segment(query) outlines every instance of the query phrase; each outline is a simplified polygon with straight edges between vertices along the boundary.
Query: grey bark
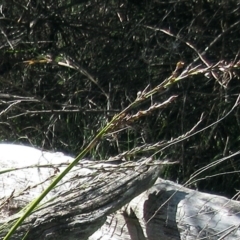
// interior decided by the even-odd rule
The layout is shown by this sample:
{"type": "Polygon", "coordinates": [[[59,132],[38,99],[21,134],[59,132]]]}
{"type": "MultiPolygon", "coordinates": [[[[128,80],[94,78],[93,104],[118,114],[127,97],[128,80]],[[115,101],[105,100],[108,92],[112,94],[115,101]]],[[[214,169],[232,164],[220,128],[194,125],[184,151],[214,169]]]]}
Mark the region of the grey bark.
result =
{"type": "MultiPolygon", "coordinates": [[[[159,175],[163,165],[160,161],[154,162],[149,159],[141,159],[137,162],[124,162],[116,164],[84,160],[69,173],[69,174],[48,197],[43,205],[27,218],[11,239],[22,239],[27,232],[28,234],[26,239],[78,239],[85,240],[98,229],[99,229],[106,220],[107,216],[120,208],[132,199],[153,185],[159,175]]],[[[2,173],[0,177],[1,199],[0,203],[1,209],[1,229],[0,238],[2,239],[8,231],[14,221],[21,213],[17,214],[16,212],[25,207],[27,203],[35,198],[44,187],[48,185],[54,175],[63,168],[63,164],[73,159],[59,154],[43,152],[35,149],[25,148],[20,158],[23,162],[15,161],[15,151],[20,151],[17,147],[8,151],[7,157],[2,153],[9,147],[0,145],[0,162],[2,173]],[[34,160],[31,164],[35,167],[28,167],[28,158],[34,160]],[[10,168],[20,168],[19,170],[7,171],[10,168]],[[36,159],[31,156],[38,156],[36,159]]]]}
{"type": "Polygon", "coordinates": [[[169,181],[159,178],[156,182],[153,187],[136,197],[128,204],[114,214],[110,215],[104,225],[89,238],[89,240],[157,240],[161,239],[168,240],[220,240],[235,240],[240,239],[240,203],[236,201],[220,196],[204,193],[189,189],[169,181]]]}
{"type": "MultiPolygon", "coordinates": [[[[22,239],[27,232],[27,239],[41,240],[45,239],[92,240],[138,240],[179,239],[184,240],[227,239],[231,240],[240,239],[240,207],[239,202],[219,196],[199,192],[159,178],[164,165],[169,163],[142,158],[137,162],[98,162],[86,160],[82,160],[60,183],[46,198],[40,207],[31,214],[11,238],[15,240],[22,239]]],[[[0,240],[4,237],[13,223],[22,212],[16,213],[28,203],[39,195],[57,173],[74,159],[59,153],[50,153],[31,148],[21,146],[0,144],[0,230],[0,240]]]]}

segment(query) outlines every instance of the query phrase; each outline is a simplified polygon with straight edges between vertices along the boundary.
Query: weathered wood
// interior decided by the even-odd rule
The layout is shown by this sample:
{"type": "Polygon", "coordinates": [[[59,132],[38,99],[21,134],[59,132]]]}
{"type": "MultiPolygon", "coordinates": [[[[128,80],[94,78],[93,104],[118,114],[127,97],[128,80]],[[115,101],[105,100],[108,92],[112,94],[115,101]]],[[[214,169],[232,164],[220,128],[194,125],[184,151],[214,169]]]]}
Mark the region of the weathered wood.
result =
{"type": "MultiPolygon", "coordinates": [[[[115,240],[155,240],[162,239],[167,240],[224,239],[231,240],[240,239],[240,206],[239,202],[222,197],[191,190],[175,183],[158,178],[163,165],[159,160],[155,162],[150,159],[142,159],[137,162],[99,162],[83,160],[78,164],[44,200],[42,205],[31,215],[27,218],[11,239],[16,240],[21,239],[28,231],[28,239],[40,240],[44,239],[115,240]]],[[[21,146],[0,144],[0,166],[1,170],[0,179],[0,230],[1,228],[0,239],[6,234],[13,222],[18,216],[17,212],[29,202],[39,195],[57,173],[74,159],[61,153],[51,153],[32,148],[21,146]],[[12,171],[8,171],[11,167],[12,171]]]]}
{"type": "MultiPolygon", "coordinates": [[[[158,161],[156,165],[149,165],[153,163],[150,159],[142,159],[138,162],[125,162],[117,164],[90,161],[84,160],[69,173],[52,193],[48,195],[45,203],[31,215],[29,216],[11,239],[21,239],[28,232],[27,239],[69,239],[86,239],[98,229],[99,229],[106,220],[107,216],[120,208],[132,199],[153,185],[157,178],[162,167],[162,163],[158,161]]],[[[10,228],[11,224],[16,218],[17,214],[10,216],[36,197],[46,187],[57,172],[62,170],[64,164],[74,159],[59,153],[48,153],[35,149],[21,146],[0,144],[0,163],[1,171],[0,178],[1,198],[0,202],[1,210],[1,229],[0,238],[2,239],[10,228]],[[10,168],[20,168],[19,170],[15,170],[8,172],[10,168]]]]}
{"type": "Polygon", "coordinates": [[[159,178],[156,182],[153,187],[138,196],[116,213],[109,216],[104,225],[89,238],[89,240],[147,240],[157,240],[161,239],[168,240],[174,240],[178,239],[185,240],[194,240],[198,239],[205,240],[218,240],[222,239],[229,240],[233,240],[240,239],[240,203],[236,201],[219,196],[200,192],[188,189],[180,185],[159,178]]]}

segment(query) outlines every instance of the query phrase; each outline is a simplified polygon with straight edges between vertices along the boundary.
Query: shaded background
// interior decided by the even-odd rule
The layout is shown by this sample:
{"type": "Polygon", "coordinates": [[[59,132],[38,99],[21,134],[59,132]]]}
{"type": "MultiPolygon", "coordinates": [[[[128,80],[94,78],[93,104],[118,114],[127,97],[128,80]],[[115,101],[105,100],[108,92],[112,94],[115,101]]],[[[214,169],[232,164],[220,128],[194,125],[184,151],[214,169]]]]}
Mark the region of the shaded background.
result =
{"type": "MultiPolygon", "coordinates": [[[[223,60],[229,63],[239,60],[240,39],[239,34],[240,4],[236,1],[221,0],[169,1],[152,0],[148,1],[102,1],[98,0],[48,1],[23,1],[3,0],[0,7],[0,141],[25,144],[75,155],[108,121],[136,98],[138,91],[142,90],[148,85],[152,88],[160,83],[174,71],[177,62],[182,61],[187,65],[191,63],[195,66],[203,64],[201,60],[194,61],[198,56],[196,52],[202,53],[210,65],[223,60]],[[68,60],[85,70],[86,75],[81,71],[57,64],[58,60],[68,64],[68,60]],[[188,43],[195,47],[197,52],[186,44],[188,43]],[[165,33],[159,29],[169,32],[175,36],[165,33]],[[55,60],[49,63],[46,59],[55,60]]],[[[168,141],[188,132],[199,120],[203,112],[204,117],[197,130],[207,126],[224,116],[233,106],[239,93],[239,73],[237,69],[234,73],[220,75],[224,87],[211,76],[199,75],[190,77],[176,84],[165,93],[154,97],[152,101],[160,103],[173,95],[178,95],[177,100],[165,109],[141,119],[121,131],[109,135],[100,142],[94,150],[89,153],[88,158],[104,159],[146,143],[153,144],[160,141],[168,141]]],[[[181,183],[185,183],[196,170],[239,150],[239,108],[237,107],[228,117],[202,132],[182,142],[175,144],[156,154],[156,158],[178,160],[182,163],[166,170],[165,177],[181,183]]],[[[239,186],[239,159],[238,155],[198,175],[202,180],[192,187],[204,191],[233,197],[237,193],[239,186]]],[[[133,158],[151,155],[153,152],[141,152],[133,158]]],[[[145,109],[150,106],[152,102],[147,102],[138,108],[145,109]]]]}

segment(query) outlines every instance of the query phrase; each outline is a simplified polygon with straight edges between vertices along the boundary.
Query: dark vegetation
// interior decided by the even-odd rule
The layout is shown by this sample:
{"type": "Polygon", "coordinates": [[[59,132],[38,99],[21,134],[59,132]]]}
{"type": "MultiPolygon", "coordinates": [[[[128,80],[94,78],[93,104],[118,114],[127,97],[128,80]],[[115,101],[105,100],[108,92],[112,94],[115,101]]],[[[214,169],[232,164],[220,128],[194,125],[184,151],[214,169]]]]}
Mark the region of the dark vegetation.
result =
{"type": "MultiPolygon", "coordinates": [[[[112,117],[136,99],[137,93],[149,85],[149,90],[170,76],[179,62],[185,62],[182,70],[188,66],[212,66],[222,61],[223,65],[235,64],[239,61],[240,39],[240,4],[236,1],[197,0],[193,1],[180,0],[168,1],[153,0],[149,1],[117,1],[79,0],[65,1],[3,0],[0,7],[0,140],[38,146],[47,149],[77,154],[112,117]]],[[[155,154],[155,158],[179,160],[180,165],[169,168],[164,177],[184,183],[199,169],[238,151],[240,146],[240,128],[239,107],[236,107],[227,115],[236,102],[240,91],[239,69],[233,71],[215,72],[217,77],[212,74],[198,74],[179,81],[166,91],[141,104],[131,114],[148,108],[154,102],[160,103],[174,95],[178,96],[175,101],[165,108],[154,112],[151,116],[144,117],[118,131],[107,135],[89,154],[89,158],[105,159],[136,147],[161,142],[167,146],[163,151],[162,147],[150,151],[141,151],[127,158],[133,159],[139,156],[148,156],[155,154]],[[202,117],[202,121],[194,130],[196,134],[178,143],[170,144],[175,139],[191,130],[202,117]]],[[[233,197],[239,188],[240,180],[239,155],[238,154],[204,171],[197,177],[202,179],[192,186],[201,190],[233,197]]]]}

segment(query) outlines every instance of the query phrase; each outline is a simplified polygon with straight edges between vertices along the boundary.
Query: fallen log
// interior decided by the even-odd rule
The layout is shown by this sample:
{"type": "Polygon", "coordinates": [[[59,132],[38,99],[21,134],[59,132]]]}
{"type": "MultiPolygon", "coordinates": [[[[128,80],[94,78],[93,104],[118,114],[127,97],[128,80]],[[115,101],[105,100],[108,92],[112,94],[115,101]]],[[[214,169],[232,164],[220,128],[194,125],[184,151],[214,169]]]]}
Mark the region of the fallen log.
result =
{"type": "MultiPolygon", "coordinates": [[[[142,158],[137,162],[121,162],[117,164],[106,162],[98,162],[86,160],[82,160],[57,186],[47,197],[43,203],[27,218],[11,239],[22,239],[25,235],[26,239],[70,239],[86,239],[102,226],[108,215],[119,209],[135,197],[152,186],[158,177],[164,163],[158,161],[154,163],[151,159],[142,158]]],[[[1,216],[0,223],[0,239],[4,237],[14,222],[24,210],[21,210],[31,201],[39,195],[55,176],[60,171],[73,159],[60,153],[52,153],[46,152],[33,148],[22,146],[4,144],[0,144],[0,165],[1,169],[0,180],[0,187],[1,191],[0,200],[0,212],[1,216]]]]}
{"type": "Polygon", "coordinates": [[[114,214],[110,215],[104,225],[89,238],[89,240],[154,240],[164,239],[165,240],[175,240],[179,239],[184,240],[233,240],[240,239],[240,203],[236,201],[220,196],[200,192],[186,188],[176,183],[158,178],[153,187],[136,197],[128,204],[114,214]]]}
{"type": "MultiPolygon", "coordinates": [[[[159,178],[164,165],[171,163],[142,158],[137,162],[105,161],[97,162],[84,159],[50,192],[41,204],[23,223],[17,232],[10,238],[16,240],[21,239],[27,234],[26,239],[45,239],[114,240],[155,240],[162,239],[167,240],[174,239],[189,240],[224,239],[231,240],[240,239],[240,206],[239,202],[219,196],[200,192],[186,188],[170,181],[159,178]]],[[[8,144],[0,144],[0,239],[4,237],[14,222],[22,213],[26,205],[32,200],[37,197],[59,172],[63,170],[73,158],[60,153],[51,153],[28,147],[8,144]]]]}

